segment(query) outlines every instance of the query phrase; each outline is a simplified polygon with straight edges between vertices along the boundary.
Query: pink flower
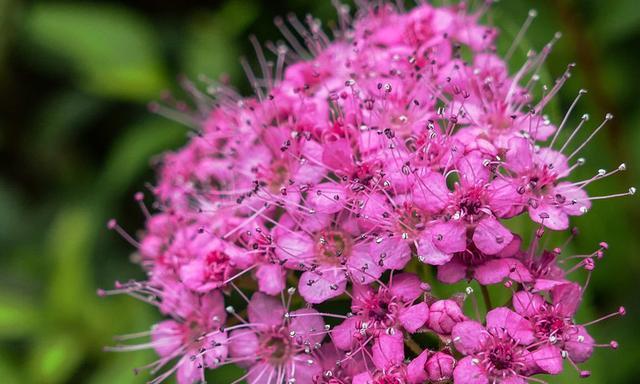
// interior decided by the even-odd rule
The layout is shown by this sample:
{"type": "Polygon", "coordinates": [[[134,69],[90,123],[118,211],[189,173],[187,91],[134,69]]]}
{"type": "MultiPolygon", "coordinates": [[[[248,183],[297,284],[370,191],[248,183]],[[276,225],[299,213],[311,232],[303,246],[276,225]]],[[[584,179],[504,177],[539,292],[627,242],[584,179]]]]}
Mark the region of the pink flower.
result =
{"type": "Polygon", "coordinates": [[[474,152],[458,161],[458,171],[460,175],[460,182],[455,184],[455,189],[448,201],[446,211],[449,213],[432,228],[433,242],[440,250],[446,253],[464,252],[467,248],[469,239],[483,253],[493,255],[499,252],[509,244],[513,237],[512,233],[497,220],[501,216],[500,212],[508,201],[502,190],[503,186],[497,187],[489,183],[489,172],[480,154],[474,152]]]}
{"type": "Polygon", "coordinates": [[[285,381],[293,379],[298,383],[313,383],[313,378],[321,374],[321,368],[312,350],[319,347],[325,335],[324,330],[325,325],[321,316],[313,309],[303,309],[287,313],[280,300],[258,292],[253,294],[248,306],[248,322],[229,327],[229,354],[237,364],[247,369],[246,380],[252,384],[283,375],[285,381]]]}
{"type": "Polygon", "coordinates": [[[515,311],[530,321],[534,330],[535,337],[544,344],[535,353],[540,355],[544,354],[546,358],[536,360],[542,370],[552,373],[557,373],[561,371],[563,354],[575,363],[582,363],[590,357],[594,348],[595,341],[587,332],[585,327],[574,323],[573,317],[581,297],[581,288],[572,282],[552,288],[551,295],[554,300],[550,303],[540,295],[521,291],[514,294],[513,301],[515,311]]]}
{"type": "Polygon", "coordinates": [[[388,286],[380,285],[377,291],[370,287],[355,285],[351,307],[353,316],[349,317],[331,331],[331,336],[336,347],[347,351],[358,345],[366,344],[372,340],[381,343],[392,339],[386,338],[381,338],[381,335],[391,332],[403,332],[414,333],[425,324],[429,317],[429,306],[423,301],[418,301],[423,292],[423,284],[417,276],[409,273],[403,273],[393,276],[388,286]]]}
{"type": "Polygon", "coordinates": [[[459,361],[454,371],[454,381],[461,383],[489,383],[493,382],[516,383],[525,383],[528,377],[536,366],[534,357],[528,347],[534,340],[533,330],[529,322],[518,314],[504,307],[499,307],[487,313],[487,323],[486,328],[474,321],[467,321],[456,324],[453,329],[452,334],[454,345],[457,350],[466,356],[459,361]]]}
{"type": "Polygon", "coordinates": [[[285,266],[303,270],[299,285],[300,294],[310,303],[319,303],[343,293],[350,277],[356,284],[367,284],[378,279],[386,269],[402,269],[410,257],[410,251],[407,245],[398,247],[391,240],[380,237],[373,239],[362,235],[355,221],[340,218],[332,219],[329,215],[318,213],[306,219],[287,218],[289,230],[280,230],[277,238],[275,252],[285,266]]]}
{"type": "Polygon", "coordinates": [[[521,241],[519,237],[513,236],[511,243],[496,255],[488,255],[483,253],[476,247],[472,245],[465,251],[456,253],[451,260],[447,263],[438,267],[437,278],[444,283],[452,284],[464,279],[476,279],[481,285],[487,285],[499,283],[508,278],[520,282],[528,282],[532,280],[531,274],[527,268],[517,257],[520,253],[520,249],[521,241]]]}
{"type": "Polygon", "coordinates": [[[562,154],[546,148],[538,149],[529,140],[522,138],[514,138],[509,141],[509,149],[507,153],[506,167],[515,173],[512,181],[521,197],[521,201],[527,206],[530,217],[534,221],[540,223],[553,230],[563,230],[569,227],[568,216],[582,215],[592,206],[587,195],[579,184],[559,181],[569,175],[570,169],[566,157],[562,154]]]}

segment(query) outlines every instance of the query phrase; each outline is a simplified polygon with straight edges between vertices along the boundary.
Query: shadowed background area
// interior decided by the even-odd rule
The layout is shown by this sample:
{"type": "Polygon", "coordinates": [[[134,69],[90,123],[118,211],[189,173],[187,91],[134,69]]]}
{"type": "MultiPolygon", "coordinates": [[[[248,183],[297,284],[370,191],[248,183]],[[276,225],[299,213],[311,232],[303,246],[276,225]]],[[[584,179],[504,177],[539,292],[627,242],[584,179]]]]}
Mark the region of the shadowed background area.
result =
{"type": "MultiPolygon", "coordinates": [[[[147,329],[158,317],[151,307],[126,297],[97,298],[97,287],[111,287],[115,279],[143,278],[139,268],[128,260],[134,249],[105,228],[105,222],[114,216],[132,233],[143,226],[143,217],[132,196],[153,180],[152,156],[185,143],[188,129],[148,112],[146,104],[168,89],[180,94],[177,75],[196,79],[200,73],[216,79],[224,73],[247,94],[248,88],[238,61],[239,55],[253,56],[247,36],[253,32],[262,42],[280,38],[272,22],[275,15],[313,13],[330,25],[335,18],[330,1],[279,0],[183,1],[154,0],[73,2],[0,0],[0,271],[0,381],[4,383],[144,383],[150,377],[144,372],[135,377],[133,368],[154,360],[153,353],[103,353],[102,346],[110,344],[112,335],[147,329]]],[[[640,10],[635,0],[576,0],[499,2],[489,14],[494,23],[504,29],[500,51],[504,53],[534,2],[539,14],[514,60],[513,71],[529,48],[539,49],[559,30],[564,35],[547,62],[545,81],[561,74],[569,62],[577,62],[576,71],[548,112],[556,124],[580,88],[590,90],[569,121],[575,124],[582,113],[590,113],[592,128],[609,111],[616,117],[583,152],[587,162],[575,177],[590,177],[598,168],[612,169],[625,160],[629,171],[588,187],[592,196],[621,192],[638,183],[640,171],[640,101],[639,93],[640,10]]],[[[597,324],[590,331],[598,341],[619,340],[619,351],[599,350],[585,368],[593,370],[593,377],[582,381],[567,365],[565,374],[551,382],[620,383],[635,382],[640,374],[640,341],[637,284],[640,271],[639,238],[640,211],[637,196],[597,202],[589,214],[573,220],[582,233],[571,245],[573,252],[590,252],[604,239],[611,247],[595,271],[579,319],[585,321],[615,310],[620,304],[627,306],[628,316],[597,324]]],[[[210,382],[230,382],[233,371],[210,374],[210,382]]]]}

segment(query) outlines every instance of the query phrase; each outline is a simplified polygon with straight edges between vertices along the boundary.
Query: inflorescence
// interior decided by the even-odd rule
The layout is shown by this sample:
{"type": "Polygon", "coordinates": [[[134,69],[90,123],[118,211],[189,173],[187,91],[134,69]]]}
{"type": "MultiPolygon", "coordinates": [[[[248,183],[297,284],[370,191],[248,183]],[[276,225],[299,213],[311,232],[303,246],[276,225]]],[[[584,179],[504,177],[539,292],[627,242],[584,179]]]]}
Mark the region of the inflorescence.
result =
{"type": "Polygon", "coordinates": [[[584,378],[591,374],[577,365],[589,359],[596,347],[617,348],[615,340],[599,344],[588,334],[589,325],[624,312],[624,307],[596,321],[579,324],[574,318],[593,270],[609,246],[601,242],[591,254],[570,255],[565,246],[578,232],[570,227],[569,217],[587,214],[594,200],[630,195],[636,190],[608,196],[588,196],[589,185],[625,169],[624,163],[612,171],[599,170],[587,180],[574,180],[573,171],[586,162],[579,153],[612,117],[609,113],[587,133],[589,116],[585,115],[572,128],[569,117],[586,91],[581,90],[559,123],[545,116],[545,109],[571,75],[573,63],[549,86],[541,85],[540,69],[560,35],[556,34],[539,52],[528,51],[523,65],[511,74],[507,65],[536,14],[532,10],[505,55],[496,53],[497,28],[481,24],[490,3],[471,9],[463,3],[438,8],[421,2],[409,11],[398,5],[362,0],[355,13],[336,1],[338,21],[328,35],[317,19],[289,17],[275,20],[284,41],[262,45],[253,37],[260,72],[242,62],[255,95],[245,98],[227,86],[205,79],[206,92],[186,80],[183,87],[193,96],[194,107],[170,101],[152,105],[153,110],[187,124],[194,132],[185,148],[163,155],[156,185],[150,188],[155,202],[150,211],[141,192],[134,196],[147,218],[145,230],[138,237],[130,236],[112,219],[109,225],[137,248],[137,259],[149,278],[116,284],[113,290],[99,290],[100,295],[127,294],[157,307],[166,319],[145,332],[121,336],[109,350],[124,351],[152,348],[160,357],[146,367],[159,383],[175,373],[180,384],[205,382],[205,371],[234,363],[246,372],[233,383],[270,384],[460,383],[545,383],[538,374],[559,374],[567,365],[584,378]],[[515,233],[506,220],[523,214],[533,222],[534,234],[515,233]],[[568,231],[570,239],[554,249],[541,242],[546,231],[568,231]],[[467,281],[465,292],[440,298],[433,287],[467,281]],[[485,309],[480,309],[472,284],[481,289],[485,309]],[[497,304],[496,289],[505,290],[509,299],[497,304]]]}

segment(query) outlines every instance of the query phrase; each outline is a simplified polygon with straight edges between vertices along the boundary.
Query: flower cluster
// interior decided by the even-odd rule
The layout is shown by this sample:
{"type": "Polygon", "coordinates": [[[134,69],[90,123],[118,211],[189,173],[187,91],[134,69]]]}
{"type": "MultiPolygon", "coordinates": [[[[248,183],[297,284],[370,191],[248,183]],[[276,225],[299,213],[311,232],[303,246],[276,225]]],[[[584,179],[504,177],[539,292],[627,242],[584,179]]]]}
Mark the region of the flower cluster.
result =
{"type": "MultiPolygon", "coordinates": [[[[408,12],[386,3],[362,3],[353,19],[347,6],[337,4],[338,22],[331,40],[315,18],[275,20],[287,43],[267,44],[273,58],[268,58],[254,38],[261,74],[243,63],[256,95],[246,98],[227,87],[210,81],[207,94],[186,83],[198,107],[195,111],[156,105],[152,109],[187,122],[196,132],[184,148],[162,156],[157,183],[152,189],[156,211],[149,214],[142,194],[135,195],[148,219],[138,242],[112,220],[109,225],[135,244],[148,280],[123,282],[100,294],[124,293],[153,304],[168,318],[145,332],[131,336],[150,337],[143,345],[120,343],[113,350],[155,349],[160,358],[148,366],[159,382],[175,373],[180,384],[204,382],[206,370],[234,364],[247,371],[237,382],[306,384],[458,383],[463,384],[544,382],[534,375],[561,373],[564,359],[584,377],[590,373],[577,367],[599,346],[617,348],[616,341],[598,345],[586,330],[589,324],[579,324],[573,319],[588,281],[581,285],[569,279],[575,270],[589,275],[608,247],[602,242],[592,254],[567,256],[565,247],[548,248],[539,244],[544,232],[570,230],[569,217],[586,214],[595,198],[587,196],[587,185],[624,169],[625,165],[578,182],[570,174],[585,161],[577,155],[612,116],[608,115],[583,141],[576,142],[587,115],[570,131],[569,117],[583,90],[558,125],[544,115],[545,108],[570,76],[571,64],[552,87],[539,86],[539,69],[559,36],[555,36],[540,52],[529,52],[523,65],[511,75],[507,63],[535,14],[531,12],[508,54],[500,56],[495,46],[498,29],[481,24],[487,6],[470,11],[463,3],[439,8],[423,3],[408,12]],[[528,216],[536,229],[533,236],[515,233],[507,220],[520,215],[528,216]],[[437,286],[461,281],[468,282],[464,293],[441,297],[437,286]],[[486,309],[480,309],[472,285],[480,288],[486,309]],[[498,289],[506,291],[509,299],[494,306],[496,299],[498,289]]],[[[620,309],[607,317],[625,313],[620,309]]]]}

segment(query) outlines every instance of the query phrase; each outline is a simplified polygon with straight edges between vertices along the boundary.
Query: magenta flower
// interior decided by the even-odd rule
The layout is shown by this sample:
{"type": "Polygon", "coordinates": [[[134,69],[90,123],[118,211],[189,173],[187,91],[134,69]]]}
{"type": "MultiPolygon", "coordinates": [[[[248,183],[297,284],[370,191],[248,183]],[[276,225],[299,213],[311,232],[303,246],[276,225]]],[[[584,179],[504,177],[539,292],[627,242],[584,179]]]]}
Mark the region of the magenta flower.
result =
{"type": "Polygon", "coordinates": [[[279,300],[260,293],[254,293],[248,306],[248,322],[227,328],[229,335],[228,347],[230,356],[235,363],[247,369],[246,380],[251,383],[268,382],[281,377],[285,380],[294,380],[298,383],[313,383],[313,378],[322,374],[317,358],[311,351],[319,347],[325,335],[324,331],[325,325],[321,317],[316,311],[309,309],[303,309],[288,313],[279,300]]]}
{"type": "MultiPolygon", "coordinates": [[[[407,245],[393,248],[396,244],[386,239],[365,236],[354,221],[337,219],[332,219],[329,215],[318,213],[311,218],[283,220],[285,222],[291,221],[290,229],[280,231],[276,240],[276,253],[284,265],[304,271],[300,278],[299,289],[301,295],[310,303],[319,303],[344,293],[349,277],[357,284],[368,284],[380,277],[386,269],[402,269],[410,259],[410,251],[407,245]]],[[[333,196],[327,196],[328,204],[320,196],[317,205],[334,206],[338,194],[322,189],[333,196]]]]}
{"type": "MultiPolygon", "coordinates": [[[[531,345],[535,340],[531,324],[518,314],[504,307],[499,307],[487,313],[487,323],[486,327],[474,321],[465,321],[454,326],[452,333],[453,341],[457,350],[466,356],[459,361],[454,371],[454,381],[462,383],[490,383],[494,382],[509,383],[526,383],[529,375],[535,372],[536,366],[536,358],[529,349],[531,345]]],[[[546,373],[558,373],[554,370],[546,373]]]]}
{"type": "Polygon", "coordinates": [[[569,175],[570,169],[566,157],[562,154],[546,148],[538,149],[529,140],[522,138],[513,138],[509,143],[509,149],[505,166],[514,173],[512,183],[517,186],[517,191],[521,196],[523,206],[527,207],[530,216],[533,221],[540,223],[551,229],[562,230],[569,228],[568,216],[582,215],[592,206],[580,183],[575,184],[559,181],[569,175]]]}
{"type": "Polygon", "coordinates": [[[334,345],[343,350],[349,350],[357,346],[361,347],[372,340],[381,343],[390,338],[379,338],[383,334],[405,331],[409,333],[414,333],[426,323],[429,318],[429,306],[423,301],[418,301],[424,290],[424,285],[416,275],[405,273],[393,276],[388,286],[380,285],[376,291],[371,287],[355,285],[351,307],[353,315],[349,317],[331,331],[331,335],[334,345]]]}
{"type": "Polygon", "coordinates": [[[513,234],[498,221],[506,207],[510,202],[504,191],[505,186],[489,183],[489,171],[484,164],[484,160],[476,151],[458,161],[458,171],[460,175],[460,182],[456,184],[454,191],[449,198],[445,209],[448,213],[432,228],[433,240],[434,244],[443,252],[447,253],[464,252],[468,247],[468,241],[472,241],[475,247],[482,252],[490,255],[494,255],[504,249],[511,241],[513,234]]]}
{"type": "Polygon", "coordinates": [[[237,380],[255,384],[415,384],[427,383],[482,384],[541,382],[537,374],[559,374],[565,359],[587,377],[576,365],[589,359],[596,347],[616,348],[618,343],[596,344],[586,327],[603,319],[624,314],[624,309],[587,324],[574,321],[583,289],[575,282],[575,271],[585,270],[588,282],[608,244],[589,254],[564,255],[564,245],[540,246],[545,229],[567,230],[571,217],[586,214],[594,200],[635,194],[635,187],[625,193],[589,197],[584,190],[592,183],[626,169],[625,164],[582,181],[566,181],[583,160],[575,157],[612,116],[606,118],[581,144],[571,144],[587,120],[586,115],[568,135],[562,134],[583,90],[558,125],[546,114],[550,102],[570,76],[573,64],[549,87],[540,89],[538,72],[559,37],[523,58],[525,63],[511,74],[511,60],[536,12],[531,13],[506,53],[497,42],[499,28],[485,25],[491,2],[438,6],[422,3],[405,11],[399,4],[359,1],[355,12],[336,1],[337,19],[331,34],[323,31],[320,21],[308,15],[303,21],[293,15],[275,21],[284,41],[262,45],[252,36],[259,68],[241,63],[255,94],[247,98],[226,85],[208,81],[203,87],[183,80],[184,89],[193,97],[193,111],[187,103],[153,104],[151,110],[186,123],[194,132],[185,147],[163,155],[158,163],[158,181],[150,189],[155,201],[151,213],[141,192],[134,196],[146,218],[145,231],[132,237],[113,219],[107,224],[138,250],[133,257],[148,275],[141,281],[129,281],[99,295],[126,294],[155,306],[165,318],[150,331],[121,338],[150,337],[152,341],[139,345],[118,344],[113,350],[155,349],[160,359],[147,366],[159,383],[175,373],[180,384],[205,381],[205,372],[231,363],[246,370],[237,380]],[[461,282],[469,283],[464,292],[442,296],[442,285],[461,282]],[[531,237],[525,223],[507,221],[520,216],[538,228],[531,237]],[[493,307],[499,288],[501,306],[493,307]],[[479,284],[482,300],[473,292],[479,284]]]}

